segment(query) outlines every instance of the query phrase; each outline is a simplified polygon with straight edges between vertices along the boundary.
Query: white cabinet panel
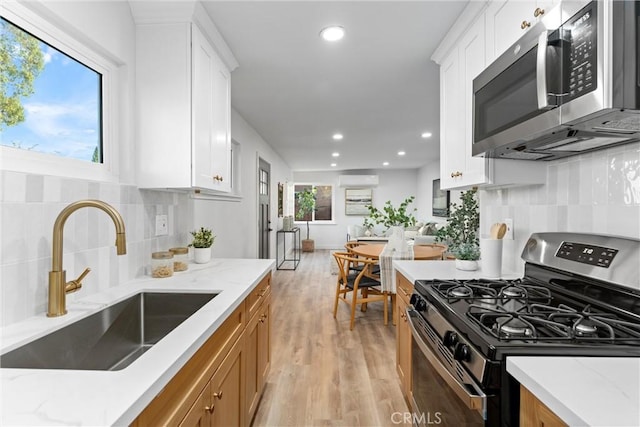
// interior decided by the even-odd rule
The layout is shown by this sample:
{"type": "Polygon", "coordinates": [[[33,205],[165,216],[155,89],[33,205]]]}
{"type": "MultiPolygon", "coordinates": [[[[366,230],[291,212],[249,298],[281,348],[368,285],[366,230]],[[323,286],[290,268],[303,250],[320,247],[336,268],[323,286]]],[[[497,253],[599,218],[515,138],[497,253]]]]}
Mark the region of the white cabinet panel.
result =
{"type": "Polygon", "coordinates": [[[230,73],[195,23],[182,23],[165,23],[139,24],[136,30],[137,52],[138,140],[139,144],[138,163],[138,185],[142,188],[199,189],[225,193],[230,191],[230,81],[230,73]]]}

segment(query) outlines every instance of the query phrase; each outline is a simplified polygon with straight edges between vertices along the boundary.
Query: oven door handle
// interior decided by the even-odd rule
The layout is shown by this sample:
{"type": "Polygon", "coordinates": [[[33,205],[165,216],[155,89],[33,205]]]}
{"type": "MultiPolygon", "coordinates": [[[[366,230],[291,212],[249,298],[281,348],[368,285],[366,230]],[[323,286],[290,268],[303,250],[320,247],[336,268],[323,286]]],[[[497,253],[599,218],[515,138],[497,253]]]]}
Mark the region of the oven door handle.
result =
{"type": "Polygon", "coordinates": [[[415,311],[407,307],[406,311],[413,338],[420,349],[431,365],[452,390],[462,401],[469,409],[478,411],[484,414],[486,409],[486,395],[476,390],[479,394],[473,394],[468,391],[466,387],[453,376],[439,360],[422,338],[414,325],[411,315],[412,311],[418,315],[415,311]]]}

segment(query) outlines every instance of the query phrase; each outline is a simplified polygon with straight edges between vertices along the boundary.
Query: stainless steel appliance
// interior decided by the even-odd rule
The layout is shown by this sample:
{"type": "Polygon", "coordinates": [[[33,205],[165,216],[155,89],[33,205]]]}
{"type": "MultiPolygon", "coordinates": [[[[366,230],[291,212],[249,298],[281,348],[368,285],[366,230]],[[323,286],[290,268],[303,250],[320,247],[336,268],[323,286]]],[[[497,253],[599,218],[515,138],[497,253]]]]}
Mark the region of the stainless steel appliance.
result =
{"type": "Polygon", "coordinates": [[[519,388],[517,383],[506,371],[506,359],[511,356],[575,356],[640,357],[640,241],[621,237],[568,233],[536,233],[531,236],[521,255],[526,264],[524,277],[514,280],[417,280],[407,313],[413,334],[412,353],[413,419],[416,425],[438,424],[443,425],[517,426],[519,422],[519,388]]]}
{"type": "Polygon", "coordinates": [[[640,140],[639,35],[640,2],[601,0],[589,3],[564,1],[548,13],[515,44],[495,61],[473,81],[473,154],[499,158],[533,160],[551,160],[640,140]]]}

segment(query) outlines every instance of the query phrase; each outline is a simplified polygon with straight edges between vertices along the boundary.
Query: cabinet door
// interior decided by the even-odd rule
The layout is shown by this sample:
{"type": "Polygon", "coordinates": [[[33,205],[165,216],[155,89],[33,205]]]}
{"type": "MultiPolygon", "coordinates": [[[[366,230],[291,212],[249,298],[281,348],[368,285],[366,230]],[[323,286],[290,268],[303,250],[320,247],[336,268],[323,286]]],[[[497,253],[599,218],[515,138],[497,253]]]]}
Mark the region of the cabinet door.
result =
{"type": "Polygon", "coordinates": [[[207,40],[196,25],[192,25],[192,135],[192,181],[194,187],[226,192],[230,191],[230,106],[229,87],[230,81],[228,72],[207,40]]]}
{"type": "Polygon", "coordinates": [[[259,319],[258,348],[258,365],[259,369],[258,373],[259,381],[259,394],[261,394],[266,382],[266,379],[270,369],[271,355],[271,312],[270,310],[271,296],[270,292],[265,298],[264,302],[259,314],[260,320],[259,319]]]}
{"type": "Polygon", "coordinates": [[[243,369],[244,359],[244,339],[240,338],[234,345],[211,379],[211,426],[245,426],[244,377],[243,369]]]}
{"type": "Polygon", "coordinates": [[[206,387],[198,397],[196,401],[186,415],[179,425],[181,427],[208,427],[211,423],[211,410],[210,401],[211,397],[210,386],[209,382],[206,387]]]}
{"type": "Polygon", "coordinates": [[[459,85],[459,60],[456,48],[448,57],[443,60],[440,71],[440,129],[441,185],[442,189],[454,187],[463,167],[460,162],[461,153],[464,134],[460,121],[461,95],[461,89],[459,85]]]}
{"type": "Polygon", "coordinates": [[[521,37],[527,31],[548,13],[555,5],[559,3],[559,0],[497,0],[492,2],[487,8],[486,13],[486,57],[488,65],[503,53],[521,37]]]}
{"type": "Polygon", "coordinates": [[[485,63],[484,52],[485,43],[484,22],[481,16],[465,34],[456,48],[442,64],[441,69],[441,188],[459,188],[488,183],[489,160],[485,158],[472,156],[473,122],[472,99],[473,93],[472,86],[473,80],[484,68],[485,63]]]}
{"type": "Polygon", "coordinates": [[[271,294],[269,293],[262,298],[262,304],[259,309],[249,322],[245,334],[245,338],[246,368],[245,372],[246,386],[245,392],[246,398],[246,404],[248,420],[252,419],[258,404],[261,395],[265,385],[267,376],[270,368],[271,355],[270,326],[270,310],[271,294]]]}
{"type": "Polygon", "coordinates": [[[401,382],[402,390],[406,400],[410,405],[412,388],[411,379],[411,351],[412,339],[411,332],[406,315],[406,308],[409,303],[409,297],[414,286],[398,272],[397,281],[399,292],[396,298],[396,310],[398,314],[398,320],[396,323],[396,368],[401,382]]]}

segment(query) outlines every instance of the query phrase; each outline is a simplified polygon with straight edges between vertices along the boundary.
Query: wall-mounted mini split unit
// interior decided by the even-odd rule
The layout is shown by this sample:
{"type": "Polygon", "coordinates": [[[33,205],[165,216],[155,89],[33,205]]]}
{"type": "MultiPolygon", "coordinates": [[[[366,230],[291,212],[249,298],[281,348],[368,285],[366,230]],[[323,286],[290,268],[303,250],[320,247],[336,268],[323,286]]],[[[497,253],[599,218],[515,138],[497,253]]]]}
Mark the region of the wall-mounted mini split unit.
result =
{"type": "Polygon", "coordinates": [[[373,187],[377,186],[379,182],[378,175],[340,175],[338,179],[338,183],[340,187],[373,187]]]}

